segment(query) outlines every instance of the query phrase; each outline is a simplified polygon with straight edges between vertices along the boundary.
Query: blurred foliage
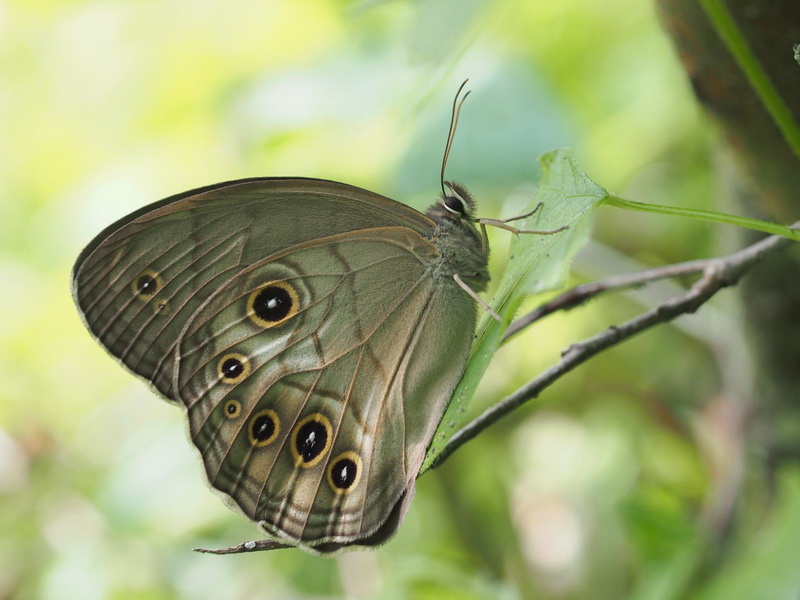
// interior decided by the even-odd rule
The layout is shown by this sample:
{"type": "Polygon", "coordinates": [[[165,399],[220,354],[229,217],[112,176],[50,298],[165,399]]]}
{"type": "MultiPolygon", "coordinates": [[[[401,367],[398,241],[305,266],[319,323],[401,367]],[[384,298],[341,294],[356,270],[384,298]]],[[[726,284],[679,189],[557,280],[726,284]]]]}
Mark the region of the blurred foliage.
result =
{"type": "MultiPolygon", "coordinates": [[[[715,177],[714,130],[701,114],[649,3],[632,0],[537,2],[525,0],[268,0],[4,0],[0,10],[0,308],[0,549],[0,598],[161,599],[319,598],[557,599],[798,599],[797,558],[800,554],[800,469],[786,467],[768,482],[742,431],[753,376],[736,295],[731,292],[693,316],[635,339],[572,373],[537,400],[467,444],[441,468],[422,477],[409,516],[397,536],[380,550],[324,559],[293,550],[228,558],[193,554],[192,546],[227,546],[259,535],[257,530],[221,503],[204,482],[203,467],[184,434],[183,416],[114,364],[82,328],[67,291],[69,270],[80,249],[104,226],[145,203],[207,183],[255,175],[304,175],[345,181],[424,207],[435,195],[452,94],[466,76],[473,91],[465,107],[447,175],[471,186],[485,216],[515,215],[531,196],[539,152],[570,145],[588,174],[605,188],[639,201],[720,209],[724,187],[715,177]]],[[[616,211],[602,211],[591,246],[575,260],[575,281],[722,252],[737,244],[726,228],[616,211]]],[[[548,366],[569,343],[625,318],[671,287],[666,284],[550,318],[499,351],[475,402],[478,411],[548,366]]],[[[501,269],[509,235],[493,231],[493,266],[501,269]]]]}

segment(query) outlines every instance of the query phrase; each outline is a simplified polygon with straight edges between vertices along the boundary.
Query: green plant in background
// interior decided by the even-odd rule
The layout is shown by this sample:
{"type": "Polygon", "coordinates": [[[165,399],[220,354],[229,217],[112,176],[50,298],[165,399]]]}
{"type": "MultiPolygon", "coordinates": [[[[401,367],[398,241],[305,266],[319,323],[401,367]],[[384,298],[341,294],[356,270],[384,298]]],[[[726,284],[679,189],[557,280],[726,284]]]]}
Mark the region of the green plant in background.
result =
{"type": "MultiPolygon", "coordinates": [[[[512,343],[502,344],[501,328],[487,318],[483,338],[492,344],[475,356],[494,359],[481,383],[459,419],[469,423],[504,398],[513,406],[537,396],[547,406],[517,408],[423,477],[410,515],[396,539],[376,552],[347,554],[330,561],[291,551],[226,559],[194,555],[189,547],[223,545],[253,536],[253,530],[223,508],[203,484],[200,463],[178,433],[182,417],[127,380],[83,334],[64,289],[76,251],[106,223],[156,198],[213,181],[256,175],[307,175],[347,181],[423,207],[435,193],[446,106],[455,83],[470,75],[475,91],[450,162],[452,175],[474,189],[484,215],[518,215],[534,193],[520,185],[535,177],[535,156],[553,147],[574,146],[587,173],[620,196],[597,192],[587,204],[646,202],[685,212],[715,210],[707,132],[647,3],[426,2],[422,3],[189,3],[173,0],[162,2],[8,3],[0,16],[3,89],[0,102],[3,249],[0,264],[5,320],[0,331],[3,387],[0,403],[0,558],[0,595],[23,598],[323,597],[384,598],[796,598],[800,585],[796,571],[798,475],[795,461],[761,461],[757,433],[771,433],[771,422],[750,429],[758,373],[742,332],[742,316],[732,293],[700,308],[700,315],[639,336],[553,382],[533,375],[616,343],[608,323],[644,323],[637,306],[661,307],[673,297],[697,302],[711,287],[662,288],[664,277],[710,274],[744,244],[725,238],[726,230],[676,219],[638,219],[624,211],[594,211],[594,238],[576,255],[567,238],[586,232],[572,227],[553,266],[572,263],[574,298],[513,296],[499,313],[531,314],[536,327],[511,326],[512,343]],[[604,291],[623,290],[609,303],[591,285],[596,278],[604,291]],[[597,301],[567,315],[561,310],[597,296],[597,301]],[[654,280],[643,296],[629,291],[654,280]]],[[[547,178],[577,170],[543,167],[539,193],[562,193],[547,178]]],[[[506,260],[502,239],[493,233],[493,272],[499,274],[506,260]]],[[[506,298],[506,284],[495,274],[495,298],[506,298]]],[[[574,159],[551,153],[550,164],[575,165],[574,159]]],[[[514,257],[525,251],[525,236],[512,240],[514,257]]],[[[787,440],[797,421],[780,420],[787,440]]]]}

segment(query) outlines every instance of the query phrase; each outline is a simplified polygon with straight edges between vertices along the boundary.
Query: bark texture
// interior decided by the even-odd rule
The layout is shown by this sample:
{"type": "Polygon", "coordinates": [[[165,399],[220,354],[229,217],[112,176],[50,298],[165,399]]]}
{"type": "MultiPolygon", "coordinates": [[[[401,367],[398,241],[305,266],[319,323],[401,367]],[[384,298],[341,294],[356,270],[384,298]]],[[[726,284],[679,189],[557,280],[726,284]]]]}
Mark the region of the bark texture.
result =
{"type": "MultiPolygon", "coordinates": [[[[789,224],[800,218],[800,164],[696,0],[656,0],[663,23],[672,39],[698,99],[717,120],[745,176],[741,196],[752,215],[789,224]]],[[[753,402],[758,417],[751,432],[767,453],[765,464],[770,470],[788,458],[800,459],[800,253],[796,247],[766,262],[745,279],[742,290],[750,334],[754,342],[758,380],[753,402]]],[[[800,3],[796,0],[726,0],[726,5],[755,55],[792,113],[796,123],[800,123],[800,67],[794,58],[793,45],[800,42],[800,3]]]]}

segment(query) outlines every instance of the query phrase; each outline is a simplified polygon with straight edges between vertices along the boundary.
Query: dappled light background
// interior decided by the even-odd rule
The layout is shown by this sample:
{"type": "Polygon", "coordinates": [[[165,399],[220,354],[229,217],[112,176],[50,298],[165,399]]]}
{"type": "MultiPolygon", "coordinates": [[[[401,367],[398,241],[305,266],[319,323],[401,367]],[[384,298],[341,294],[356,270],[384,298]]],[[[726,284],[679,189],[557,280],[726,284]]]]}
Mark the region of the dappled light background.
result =
{"type": "MultiPolygon", "coordinates": [[[[589,176],[609,190],[642,202],[734,210],[719,201],[713,125],[699,111],[650,3],[634,0],[534,2],[527,0],[330,1],[112,0],[4,0],[0,7],[0,409],[0,598],[150,599],[329,598],[673,598],[703,561],[706,534],[730,505],[730,487],[752,475],[736,439],[736,403],[724,402],[732,378],[746,392],[753,383],[735,295],[727,294],[694,316],[648,333],[592,361],[462,448],[441,468],[422,477],[407,520],[395,538],[377,551],[352,552],[329,560],[294,550],[226,557],[195,554],[191,548],[227,546],[259,537],[258,529],[227,508],[206,483],[199,458],[187,438],[182,411],[161,401],[105,354],[81,325],[68,290],[70,267],[80,251],[103,227],[142,205],[194,187],[241,177],[297,175],[349,182],[423,208],[435,198],[452,97],[465,77],[473,91],[463,110],[447,174],[473,190],[485,217],[518,215],[535,190],[540,152],[570,145],[589,176]]],[[[785,590],[799,553],[800,477],[789,472],[776,481],[776,509],[765,519],[758,496],[745,506],[744,528],[694,591],[697,598],[733,599],[732,590],[785,590]]],[[[737,237],[722,228],[602,209],[590,244],[575,260],[575,282],[731,250],[737,237]]],[[[673,291],[666,285],[551,317],[499,351],[475,401],[475,412],[497,401],[555,361],[561,350],[673,291]]],[[[502,270],[508,233],[491,232],[494,273],[502,270]]]]}

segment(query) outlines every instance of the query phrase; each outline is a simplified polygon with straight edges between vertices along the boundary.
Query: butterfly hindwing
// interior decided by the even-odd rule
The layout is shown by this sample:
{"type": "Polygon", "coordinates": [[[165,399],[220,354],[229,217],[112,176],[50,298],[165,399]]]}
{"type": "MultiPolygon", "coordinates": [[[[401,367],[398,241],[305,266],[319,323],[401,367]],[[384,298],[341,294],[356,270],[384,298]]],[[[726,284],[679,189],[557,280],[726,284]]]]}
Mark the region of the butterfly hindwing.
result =
{"type": "MultiPolygon", "coordinates": [[[[385,523],[393,507],[412,486],[436,420],[429,417],[441,413],[452,387],[436,398],[407,372],[418,346],[429,344],[424,333],[436,303],[444,303],[443,290],[435,285],[428,269],[438,254],[434,247],[408,228],[378,228],[329,237],[288,249],[251,266],[219,289],[190,321],[179,345],[178,395],[188,408],[191,434],[204,459],[210,482],[237,502],[248,517],[262,523],[270,533],[301,544],[346,543],[369,537],[385,523]],[[425,420],[408,411],[430,410],[425,420]],[[415,405],[423,394],[430,405],[415,405]]],[[[450,337],[439,337],[439,354],[452,350],[450,337]]],[[[472,335],[468,327],[466,338],[466,348],[472,335]]]]}

